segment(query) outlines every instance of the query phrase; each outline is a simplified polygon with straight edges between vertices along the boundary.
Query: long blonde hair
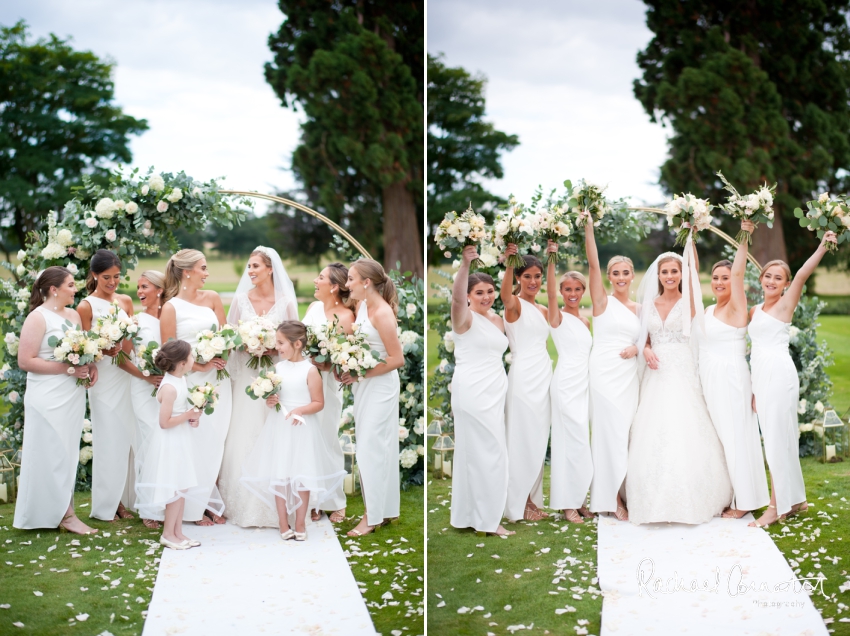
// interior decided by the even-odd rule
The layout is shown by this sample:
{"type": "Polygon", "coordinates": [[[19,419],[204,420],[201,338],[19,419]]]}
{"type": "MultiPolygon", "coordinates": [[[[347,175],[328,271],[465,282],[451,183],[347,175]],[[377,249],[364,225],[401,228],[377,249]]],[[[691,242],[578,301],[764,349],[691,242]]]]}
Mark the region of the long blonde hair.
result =
{"type": "Polygon", "coordinates": [[[350,265],[350,269],[356,268],[361,277],[369,280],[374,284],[376,289],[390,306],[396,315],[398,310],[398,298],[395,286],[392,280],[386,273],[381,264],[371,259],[361,258],[350,265]]]}
{"type": "Polygon", "coordinates": [[[169,260],[166,266],[165,278],[162,298],[163,304],[169,300],[177,296],[180,290],[183,272],[193,269],[196,263],[205,258],[204,254],[198,250],[190,249],[183,249],[174,254],[169,260]]]}

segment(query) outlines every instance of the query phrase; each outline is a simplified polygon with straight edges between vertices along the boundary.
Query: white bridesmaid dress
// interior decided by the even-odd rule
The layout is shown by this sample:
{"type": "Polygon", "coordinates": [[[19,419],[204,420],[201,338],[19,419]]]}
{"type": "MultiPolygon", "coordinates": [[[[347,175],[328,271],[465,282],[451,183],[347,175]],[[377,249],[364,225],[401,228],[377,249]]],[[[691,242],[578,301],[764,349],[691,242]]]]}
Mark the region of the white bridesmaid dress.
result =
{"type": "Polygon", "coordinates": [[[451,526],[458,528],[471,528],[484,532],[496,532],[505,509],[508,483],[508,461],[505,422],[505,403],[508,383],[503,364],[503,357],[509,343],[505,334],[485,317],[470,310],[472,318],[470,328],[463,334],[454,333],[455,351],[455,366],[451,387],[451,404],[454,421],[455,443],[451,506],[451,526]]]}
{"type": "Polygon", "coordinates": [[[593,343],[589,363],[590,420],[592,425],[591,448],[594,473],[590,488],[590,511],[595,512],[615,512],[617,508],[616,496],[624,484],[628,463],[629,432],[638,406],[639,386],[637,357],[626,359],[620,358],[620,351],[635,344],[640,332],[640,321],[636,315],[613,296],[609,296],[605,311],[599,316],[593,318],[593,343]]]}
{"type": "MultiPolygon", "coordinates": [[[[200,479],[200,484],[208,494],[206,507],[218,515],[222,515],[224,504],[216,485],[231,417],[232,399],[231,381],[226,378],[220,381],[216,377],[216,369],[205,372],[192,372],[185,375],[189,389],[208,382],[218,386],[219,400],[212,415],[201,414],[199,427],[191,431],[192,445],[195,465],[200,479]]],[[[176,314],[176,337],[195,347],[198,333],[204,330],[219,327],[215,313],[211,308],[193,304],[176,297],[168,301],[174,307],[176,314]]],[[[183,521],[197,521],[202,518],[205,506],[194,500],[186,500],[183,521]]]]}
{"type": "Polygon", "coordinates": [[[549,507],[560,510],[580,508],[584,506],[593,476],[593,463],[590,445],[589,424],[588,366],[593,340],[590,332],[581,319],[561,311],[561,324],[556,328],[551,328],[551,334],[559,356],[552,379],[550,393],[552,415],[550,493],[549,507]]]}
{"type": "MultiPolygon", "coordinates": [[[[137,507],[143,518],[163,521],[166,505],[182,497],[186,499],[186,505],[190,504],[203,508],[207,501],[208,490],[200,484],[199,476],[192,452],[192,438],[198,429],[192,429],[188,422],[184,422],[164,430],[158,425],[149,433],[148,446],[135,489],[137,507]]],[[[158,394],[166,386],[175,387],[177,394],[171,413],[172,417],[185,413],[188,409],[188,387],[185,377],[178,378],[166,372],[158,390],[158,394]]]]}
{"type": "MultiPolygon", "coordinates": [[[[344,470],[344,457],[339,441],[339,430],[343,405],[343,391],[340,384],[333,376],[332,372],[322,372],[324,407],[319,414],[324,442],[332,462],[327,468],[335,470],[344,470]]],[[[328,323],[322,302],[314,302],[308,308],[303,320],[304,324],[310,326],[318,326],[328,323]]],[[[341,482],[336,490],[325,499],[319,509],[330,511],[340,510],[346,508],[346,498],[341,482]]]]}
{"type": "Polygon", "coordinates": [[[283,360],[276,365],[276,371],[282,378],[280,389],[281,411],[266,407],[267,417],[254,446],[243,465],[242,483],[276,516],[276,497],[285,499],[288,514],[292,514],[303,503],[299,491],[309,491],[310,500],[321,506],[342,482],[346,472],[341,466],[336,470],[328,468],[332,461],[325,443],[320,413],[303,415],[303,424],[286,418],[287,412],[310,403],[311,399],[307,378],[313,363],[306,359],[297,362],[283,360]]]}
{"type": "MultiPolygon", "coordinates": [[[[59,526],[72,499],[75,487],[80,445],[86,406],[85,389],[76,385],[76,377],[67,374],[45,375],[28,372],[24,398],[25,418],[20,479],[13,524],[18,529],[55,528],[59,526]]],[[[53,358],[54,347],[47,345],[51,336],[62,338],[67,327],[64,318],[42,306],[36,310],[44,317],[46,328],[37,356],[45,361],[53,358]]]]}
{"type": "Polygon", "coordinates": [[[712,420],[723,447],[733,489],[732,507],[741,510],[755,510],[769,504],[769,497],[757,417],[752,408],[752,390],[750,370],[746,360],[746,327],[737,328],[724,323],[714,315],[715,304],[707,308],[705,316],[705,334],[698,334],[699,350],[699,373],[704,397],[712,420]]]}
{"type": "MultiPolygon", "coordinates": [[[[389,373],[363,379],[351,385],[354,399],[353,412],[355,421],[356,457],[360,473],[368,526],[380,525],[384,520],[398,517],[400,506],[399,423],[399,410],[398,405],[400,389],[398,371],[394,370],[389,373]]],[[[382,359],[386,359],[386,348],[377,330],[369,320],[366,303],[361,301],[354,324],[359,324],[373,353],[382,359]]]]}
{"type": "MultiPolygon", "coordinates": [[[[257,377],[261,369],[251,369],[246,366],[251,355],[241,351],[231,352],[227,367],[231,375],[232,401],[231,420],[225,443],[218,486],[226,511],[226,516],[229,521],[242,527],[278,527],[277,515],[259,500],[247,491],[241,481],[243,464],[256,443],[265,422],[268,410],[263,400],[252,400],[244,391],[257,377]]],[[[248,321],[256,317],[257,313],[247,295],[240,293],[234,297],[228,315],[228,323],[235,326],[241,321],[248,321]]],[[[265,314],[277,327],[285,318],[285,300],[281,299],[265,314]]],[[[275,352],[273,359],[278,358],[275,352]]]]}
{"type": "MultiPolygon", "coordinates": [[[[135,414],[136,428],[135,432],[134,463],[136,479],[138,478],[144,458],[144,454],[148,446],[152,432],[159,427],[159,404],[152,394],[154,386],[142,379],[130,376],[130,389],[132,406],[135,414]]],[[[139,346],[146,346],[151,342],[161,343],[160,319],[143,312],[136,316],[139,326],[138,334],[140,338],[139,346]]]]}
{"type": "Polygon", "coordinates": [[[551,415],[549,391],[552,375],[552,362],[547,349],[547,342],[549,335],[549,324],[539,309],[533,304],[518,298],[521,308],[520,318],[512,323],[505,321],[505,327],[511,350],[511,359],[506,400],[506,433],[509,471],[508,488],[505,515],[511,521],[523,519],[528,496],[538,508],[543,506],[543,474],[549,436],[551,415]]]}
{"type": "Polygon", "coordinates": [[[799,398],[799,380],[796,368],[788,350],[790,323],[785,323],[763,311],[762,305],[757,305],[748,329],[752,344],[751,358],[753,391],[755,395],[759,423],[764,441],[765,454],[773,483],[776,499],[776,513],[780,516],[789,512],[792,506],[806,500],[805,486],[799,458],[799,432],[797,414],[799,398]]]}
{"type": "MultiPolygon", "coordinates": [[[[123,503],[128,508],[134,507],[135,464],[132,451],[135,444],[136,420],[131,397],[130,381],[133,377],[112,363],[113,357],[105,356],[97,365],[99,379],[88,392],[92,429],[93,472],[91,517],[108,521],[113,520],[119,503],[123,503]]],[[[92,308],[92,325],[100,317],[108,313],[112,303],[99,298],[90,296],[85,299],[92,308]]],[[[126,312],[122,309],[118,316],[127,317],[126,312]]]]}

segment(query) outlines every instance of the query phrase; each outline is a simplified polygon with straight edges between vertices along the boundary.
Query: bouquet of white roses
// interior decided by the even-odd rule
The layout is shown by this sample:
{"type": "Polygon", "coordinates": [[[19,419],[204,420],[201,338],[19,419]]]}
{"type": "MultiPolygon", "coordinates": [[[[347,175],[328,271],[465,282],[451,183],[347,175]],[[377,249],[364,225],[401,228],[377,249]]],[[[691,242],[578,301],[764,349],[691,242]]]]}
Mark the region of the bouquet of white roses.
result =
{"type": "Polygon", "coordinates": [[[605,215],[610,209],[606,202],[604,195],[605,188],[581,179],[578,185],[574,187],[571,181],[567,180],[563,183],[569,192],[567,202],[570,212],[574,219],[573,223],[577,229],[583,229],[588,218],[597,226],[605,215]]]}
{"type": "Polygon", "coordinates": [[[250,356],[247,364],[247,368],[257,369],[261,366],[266,369],[274,366],[272,359],[266,352],[275,348],[276,342],[275,338],[276,326],[272,321],[265,316],[256,316],[248,321],[239,321],[237,330],[242,342],[241,349],[247,352],[250,356]]]}
{"type": "Polygon", "coordinates": [[[307,344],[303,351],[304,356],[313,358],[319,364],[329,361],[331,346],[330,342],[331,334],[336,334],[340,333],[338,317],[334,319],[330,324],[307,325],[307,344]]]}
{"type": "MultiPolygon", "coordinates": [[[[69,363],[74,367],[84,366],[102,360],[104,354],[102,349],[106,348],[104,339],[92,331],[83,331],[79,326],[65,320],[66,329],[61,339],[56,336],[49,336],[48,345],[54,348],[53,358],[57,361],[69,363]]],[[[90,379],[77,379],[76,385],[89,387],[90,379]]],[[[69,372],[73,374],[73,369],[69,368],[69,372]]]]}
{"type": "Polygon", "coordinates": [[[209,416],[213,413],[218,400],[218,387],[206,382],[205,384],[196,386],[189,389],[188,403],[190,407],[197,411],[202,411],[209,416]]]}
{"type": "MultiPolygon", "coordinates": [[[[213,324],[210,329],[201,331],[198,335],[194,350],[195,356],[201,363],[205,364],[218,356],[227,362],[230,352],[242,344],[242,340],[237,330],[229,324],[224,324],[220,329],[213,324]]],[[[231,377],[225,369],[218,369],[216,376],[218,380],[231,377]]]]}
{"type": "MultiPolygon", "coordinates": [[[[520,203],[512,196],[509,201],[510,208],[504,211],[497,217],[493,228],[492,243],[502,251],[509,244],[516,244],[520,253],[529,250],[533,242],[535,231],[534,216],[526,210],[523,204],[520,203]]],[[[526,265],[522,255],[518,254],[508,256],[505,263],[507,267],[518,268],[526,265]]]]}
{"type": "MultiPolygon", "coordinates": [[[[156,366],[155,361],[156,356],[161,346],[156,341],[152,341],[145,345],[139,346],[136,351],[136,366],[141,372],[144,377],[157,376],[161,376],[165,374],[156,366]]],[[[155,387],[151,394],[152,398],[156,396],[157,389],[155,387]]]]}
{"type": "MultiPolygon", "coordinates": [[[[253,400],[261,399],[265,400],[278,392],[281,384],[282,378],[271,370],[260,371],[258,376],[245,390],[246,394],[253,400]]],[[[277,412],[281,412],[281,403],[274,405],[277,412]]]]}
{"type": "MultiPolygon", "coordinates": [[[[435,235],[435,239],[440,249],[444,251],[446,257],[451,257],[451,251],[445,250],[457,250],[462,251],[466,246],[473,245],[479,246],[487,236],[486,221],[483,216],[474,212],[470,203],[468,209],[459,216],[455,211],[447,213],[439,225],[435,235]]],[[[476,259],[470,265],[475,268],[482,267],[483,263],[480,259],[476,259]]]]}
{"type": "Polygon", "coordinates": [[[704,199],[700,199],[689,193],[684,193],[669,202],[665,208],[669,227],[677,229],[676,245],[685,245],[688,237],[693,231],[705,229],[711,225],[712,217],[710,213],[714,206],[704,199]]]}
{"type": "MultiPolygon", "coordinates": [[[[121,309],[117,302],[113,302],[105,315],[98,317],[92,326],[92,331],[109,343],[103,348],[110,349],[127,339],[135,344],[139,339],[137,334],[139,329],[137,318],[120,315],[121,309]]],[[[130,358],[123,350],[120,350],[112,360],[112,364],[119,365],[130,358]]]]}
{"type": "MultiPolygon", "coordinates": [[[[773,227],[774,213],[772,207],[776,184],[770,187],[766,184],[754,193],[746,196],[740,195],[736,189],[732,186],[719,170],[716,174],[724,184],[724,189],[730,192],[727,202],[719,207],[738,220],[749,220],[756,226],[762,222],[767,223],[768,227],[773,227]]],[[[740,243],[745,240],[750,244],[752,241],[750,232],[740,230],[736,237],[736,241],[740,243]]]]}
{"type": "Polygon", "coordinates": [[[354,332],[350,335],[340,332],[330,334],[327,341],[329,358],[334,370],[340,375],[347,372],[353,376],[363,377],[369,369],[374,368],[384,361],[373,355],[366,339],[366,335],[361,331],[359,325],[355,325],[354,332]]]}
{"type": "Polygon", "coordinates": [[[840,244],[850,239],[850,234],[847,234],[847,230],[850,225],[850,203],[846,197],[831,199],[828,191],[820,194],[817,200],[807,202],[807,211],[803,212],[802,208],[795,208],[794,213],[798,219],[801,227],[806,227],[809,231],[816,232],[819,239],[828,231],[836,232],[837,244],[826,242],[826,249],[831,252],[837,250],[840,244]]]}
{"type": "MultiPolygon", "coordinates": [[[[539,242],[545,244],[549,239],[561,245],[569,236],[572,229],[572,225],[568,215],[558,205],[550,209],[544,209],[539,211],[534,214],[534,224],[540,235],[539,242]]],[[[547,263],[557,263],[559,259],[559,253],[554,252],[547,255],[547,263]]]]}

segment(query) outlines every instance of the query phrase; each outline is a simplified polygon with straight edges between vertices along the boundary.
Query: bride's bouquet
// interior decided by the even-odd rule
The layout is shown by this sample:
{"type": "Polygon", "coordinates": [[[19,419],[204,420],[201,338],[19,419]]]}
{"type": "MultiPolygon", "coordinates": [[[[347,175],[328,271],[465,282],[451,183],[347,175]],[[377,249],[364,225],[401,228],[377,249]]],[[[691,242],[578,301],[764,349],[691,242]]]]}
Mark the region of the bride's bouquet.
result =
{"type": "MultiPolygon", "coordinates": [[[[127,339],[135,344],[139,341],[138,334],[139,327],[136,317],[120,316],[121,308],[117,302],[112,302],[106,314],[97,318],[92,327],[92,331],[107,342],[105,349],[110,349],[127,339]]],[[[112,364],[119,365],[131,358],[120,348],[118,353],[112,359],[112,364]]]]}
{"type": "Polygon", "coordinates": [[[505,263],[507,267],[518,268],[526,264],[520,252],[531,250],[535,232],[535,224],[533,215],[525,209],[524,205],[511,196],[509,200],[510,209],[503,211],[497,218],[493,228],[492,243],[502,251],[509,244],[516,244],[520,253],[508,256],[505,263]]]}
{"type": "MultiPolygon", "coordinates": [[[[156,356],[161,346],[156,341],[152,341],[145,345],[139,346],[136,351],[136,366],[144,377],[157,376],[161,376],[165,374],[156,366],[155,361],[156,356]]],[[[155,398],[158,388],[154,388],[150,396],[155,398]]]]}
{"type": "MultiPolygon", "coordinates": [[[[253,400],[261,399],[265,400],[279,392],[282,377],[270,370],[260,371],[258,376],[245,390],[247,395],[253,400]]],[[[281,405],[279,403],[274,406],[277,412],[281,411],[281,405]]]]}
{"type": "MultiPolygon", "coordinates": [[[[229,324],[225,324],[218,329],[213,324],[210,329],[201,331],[198,335],[194,350],[195,356],[204,365],[216,357],[220,357],[227,362],[230,352],[242,344],[242,340],[237,330],[229,324]]],[[[231,377],[225,369],[218,369],[215,377],[219,380],[231,377]]]]}
{"type": "Polygon", "coordinates": [[[218,400],[218,387],[206,382],[205,384],[196,386],[189,389],[188,401],[190,407],[197,411],[203,411],[207,416],[213,413],[218,400]]]}
{"type": "MultiPolygon", "coordinates": [[[[455,211],[447,213],[437,228],[435,239],[440,249],[444,251],[446,257],[451,257],[451,250],[457,250],[462,251],[466,246],[473,245],[480,246],[487,236],[486,221],[483,216],[474,212],[470,203],[468,209],[459,216],[455,211]]],[[[472,261],[471,266],[476,268],[484,266],[480,258],[472,261]]]]}
{"type": "MultiPolygon", "coordinates": [[[[534,214],[534,224],[539,234],[539,242],[544,245],[549,239],[561,245],[569,236],[572,229],[572,225],[568,214],[559,207],[561,206],[556,206],[550,209],[544,209],[539,211],[534,214]]],[[[547,264],[557,263],[560,256],[558,252],[548,253],[547,264]]]]}
{"type": "Polygon", "coordinates": [[[583,179],[574,187],[570,180],[563,182],[569,192],[567,202],[575,227],[582,231],[588,218],[597,226],[610,209],[605,199],[604,193],[605,187],[599,186],[583,179]]]}
{"type": "MultiPolygon", "coordinates": [[[[772,207],[773,199],[777,185],[769,187],[766,184],[754,193],[744,196],[740,194],[728,181],[719,170],[716,174],[724,184],[724,189],[730,192],[727,203],[718,206],[734,218],[740,220],[749,220],[757,227],[759,223],[766,222],[769,228],[773,226],[774,214],[772,207]]],[[[745,241],[752,243],[751,233],[741,229],[735,238],[738,243],[745,241]]]]}
{"type": "Polygon", "coordinates": [[[246,366],[251,369],[268,368],[275,366],[272,359],[266,352],[275,348],[276,342],[275,338],[276,326],[272,321],[265,316],[257,316],[247,321],[239,321],[237,330],[242,342],[241,349],[250,355],[246,366]]]}
{"type": "Polygon", "coordinates": [[[703,230],[711,225],[712,217],[710,213],[714,206],[704,199],[700,199],[689,193],[676,197],[667,204],[665,208],[669,227],[676,229],[677,233],[675,244],[684,246],[689,235],[695,230],[703,230]]]}
{"type": "MultiPolygon", "coordinates": [[[[66,331],[61,339],[55,335],[48,338],[48,345],[54,348],[53,357],[56,361],[70,363],[74,368],[98,362],[104,357],[103,349],[109,348],[103,338],[92,331],[84,331],[79,326],[65,320],[66,331]]],[[[90,386],[90,380],[81,378],[76,381],[77,386],[90,386]]],[[[69,374],[73,374],[73,369],[69,367],[69,374]]]]}
{"type": "Polygon", "coordinates": [[[329,335],[328,340],[328,354],[332,367],[337,374],[341,375],[347,372],[352,376],[363,377],[369,369],[375,368],[379,364],[385,362],[379,358],[374,356],[366,339],[366,335],[361,331],[359,325],[355,325],[355,331],[350,335],[340,332],[329,335]]]}
{"type": "Polygon", "coordinates": [[[850,202],[845,198],[831,199],[828,191],[820,194],[817,200],[807,202],[807,211],[803,212],[802,208],[795,208],[794,213],[799,220],[800,226],[817,233],[818,239],[822,238],[827,231],[835,232],[837,239],[837,244],[826,242],[826,249],[831,252],[837,250],[840,244],[850,239],[850,234],[846,233],[850,223],[850,202]]]}

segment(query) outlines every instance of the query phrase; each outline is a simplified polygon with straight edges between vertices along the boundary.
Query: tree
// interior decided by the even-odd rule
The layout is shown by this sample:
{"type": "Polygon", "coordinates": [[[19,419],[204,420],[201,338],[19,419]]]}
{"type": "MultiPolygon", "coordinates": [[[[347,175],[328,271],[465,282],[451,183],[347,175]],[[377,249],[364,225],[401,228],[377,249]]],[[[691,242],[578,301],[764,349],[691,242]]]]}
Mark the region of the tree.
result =
{"type": "Polygon", "coordinates": [[[378,236],[382,233],[383,261],[389,267],[400,261],[403,268],[422,276],[423,156],[423,13],[419,1],[395,2],[388,0],[340,0],[336,2],[309,3],[297,0],[279,0],[279,7],[286,17],[279,31],[268,39],[275,60],[265,66],[266,78],[286,107],[300,108],[307,117],[301,128],[301,143],[293,154],[292,166],[314,208],[361,235],[368,249],[378,254],[378,236]]]}
{"type": "Polygon", "coordinates": [[[8,261],[10,250],[25,244],[27,234],[41,226],[44,215],[51,209],[60,210],[63,202],[71,198],[73,186],[79,185],[84,173],[105,181],[111,162],[130,163],[129,136],[140,134],[148,128],[146,121],[127,116],[113,102],[112,64],[100,60],[91,52],[75,51],[68,43],[54,36],[29,42],[26,23],[20,21],[11,27],[0,27],[0,220],[2,247],[8,261]]]}
{"type": "Polygon", "coordinates": [[[634,92],[653,121],[671,125],[670,156],[661,168],[661,184],[669,193],[690,191],[718,202],[724,200],[722,185],[714,173],[719,169],[743,193],[765,181],[778,183],[775,205],[777,220],[772,230],[763,225],[754,233],[753,254],[761,263],[780,257],[797,268],[814,249],[816,237],[799,227],[792,210],[824,190],[843,191],[850,185],[845,171],[850,165],[850,61],[850,30],[847,23],[848,0],[788,3],[775,0],[647,0],[647,24],[655,36],[637,58],[644,75],[634,83],[634,92]]]}
{"type": "MultiPolygon", "coordinates": [[[[428,55],[428,125],[427,146],[428,168],[428,213],[429,235],[442,219],[445,212],[452,210],[460,211],[470,204],[477,210],[505,202],[502,198],[487,191],[480,183],[483,178],[503,178],[501,154],[514,148],[519,144],[518,137],[496,130],[492,123],[485,121],[485,91],[486,79],[482,76],[473,76],[461,67],[447,67],[441,58],[428,55]]],[[[434,246],[431,240],[428,260],[433,262],[434,246]]]]}
{"type": "MultiPolygon", "coordinates": [[[[274,246],[283,257],[288,257],[302,263],[310,264],[319,272],[321,256],[327,254],[334,235],[331,229],[322,221],[302,212],[281,204],[274,204],[270,209],[267,215],[270,230],[274,240],[274,246]]],[[[283,197],[293,199],[293,195],[289,193],[281,193],[283,197]]]]}

